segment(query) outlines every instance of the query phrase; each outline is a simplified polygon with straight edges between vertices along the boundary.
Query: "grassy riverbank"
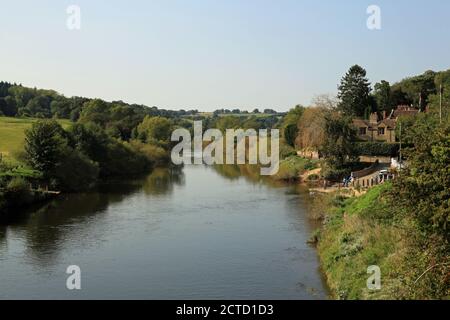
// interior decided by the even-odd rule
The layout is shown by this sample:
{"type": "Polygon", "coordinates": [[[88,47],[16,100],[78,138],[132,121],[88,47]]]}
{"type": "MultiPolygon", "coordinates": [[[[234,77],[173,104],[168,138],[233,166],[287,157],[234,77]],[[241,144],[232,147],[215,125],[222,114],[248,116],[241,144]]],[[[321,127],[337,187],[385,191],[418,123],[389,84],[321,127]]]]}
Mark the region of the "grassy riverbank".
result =
{"type": "MultiPolygon", "coordinates": [[[[38,121],[38,119],[32,118],[23,118],[5,117],[1,116],[0,119],[0,152],[3,157],[11,161],[17,161],[17,155],[23,151],[24,142],[25,138],[25,130],[31,128],[32,124],[38,121]]],[[[57,120],[63,128],[67,128],[70,124],[70,120],[57,120]]]]}
{"type": "Polygon", "coordinates": [[[292,155],[280,161],[279,170],[277,174],[272,177],[276,180],[280,180],[291,181],[298,180],[303,173],[310,170],[316,169],[318,166],[318,161],[304,158],[294,155],[292,155]]]}
{"type": "Polygon", "coordinates": [[[448,248],[439,237],[428,237],[421,233],[409,215],[392,205],[392,184],[385,184],[372,189],[362,196],[346,198],[337,194],[319,196],[315,202],[323,204],[316,207],[316,210],[325,210],[324,225],[318,236],[318,249],[323,269],[334,298],[341,299],[445,299],[450,297],[450,292],[448,275],[444,264],[448,262],[448,248]],[[374,265],[379,266],[381,270],[381,290],[372,291],[367,288],[367,279],[371,276],[367,272],[367,268],[374,265]]]}

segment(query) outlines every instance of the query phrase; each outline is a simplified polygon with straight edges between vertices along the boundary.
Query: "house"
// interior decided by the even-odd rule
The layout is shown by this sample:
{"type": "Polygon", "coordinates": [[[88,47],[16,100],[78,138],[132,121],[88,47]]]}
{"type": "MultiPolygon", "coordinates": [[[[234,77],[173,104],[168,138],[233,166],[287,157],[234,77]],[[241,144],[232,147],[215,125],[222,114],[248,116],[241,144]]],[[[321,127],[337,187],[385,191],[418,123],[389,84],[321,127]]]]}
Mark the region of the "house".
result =
{"type": "Polygon", "coordinates": [[[377,113],[372,113],[368,120],[357,118],[353,119],[353,124],[356,129],[357,138],[364,141],[377,141],[381,142],[394,143],[396,142],[395,129],[398,118],[404,116],[415,116],[420,112],[419,110],[409,106],[399,106],[394,110],[387,117],[385,111],[380,119],[377,113]]]}
{"type": "Polygon", "coordinates": [[[358,139],[365,141],[378,141],[383,142],[394,143],[396,139],[395,135],[396,119],[387,118],[379,119],[377,112],[370,115],[369,120],[359,119],[353,119],[353,124],[357,131],[357,135],[358,139]]]}

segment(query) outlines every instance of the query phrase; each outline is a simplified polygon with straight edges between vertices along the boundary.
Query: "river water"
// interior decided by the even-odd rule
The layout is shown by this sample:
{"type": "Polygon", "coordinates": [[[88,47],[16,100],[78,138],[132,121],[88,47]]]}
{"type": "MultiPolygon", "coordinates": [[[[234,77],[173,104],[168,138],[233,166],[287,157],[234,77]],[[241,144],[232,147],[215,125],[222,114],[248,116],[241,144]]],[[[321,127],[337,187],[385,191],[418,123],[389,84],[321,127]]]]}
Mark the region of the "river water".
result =
{"type": "Polygon", "coordinates": [[[316,250],[306,243],[315,227],[307,217],[306,210],[309,194],[297,186],[274,185],[254,177],[243,175],[240,169],[199,166],[187,166],[181,170],[157,169],[148,177],[139,181],[110,183],[89,194],[64,195],[48,204],[19,214],[17,218],[0,227],[0,299],[24,298],[29,299],[306,299],[327,299],[327,291],[321,275],[316,250]],[[66,268],[75,264],[81,268],[81,290],[67,290],[66,285],[66,268]]]}

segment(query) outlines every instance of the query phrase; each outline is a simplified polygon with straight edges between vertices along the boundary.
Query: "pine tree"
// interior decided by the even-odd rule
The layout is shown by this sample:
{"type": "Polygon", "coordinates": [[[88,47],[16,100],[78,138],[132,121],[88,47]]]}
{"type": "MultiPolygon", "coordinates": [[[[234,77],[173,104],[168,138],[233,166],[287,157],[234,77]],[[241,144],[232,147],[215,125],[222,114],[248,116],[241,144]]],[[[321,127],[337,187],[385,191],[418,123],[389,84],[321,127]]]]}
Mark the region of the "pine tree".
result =
{"type": "Polygon", "coordinates": [[[353,65],[342,79],[338,89],[339,89],[338,97],[340,101],[338,108],[345,116],[352,116],[363,117],[372,110],[369,95],[371,90],[369,81],[366,77],[366,70],[357,65],[353,65]]]}

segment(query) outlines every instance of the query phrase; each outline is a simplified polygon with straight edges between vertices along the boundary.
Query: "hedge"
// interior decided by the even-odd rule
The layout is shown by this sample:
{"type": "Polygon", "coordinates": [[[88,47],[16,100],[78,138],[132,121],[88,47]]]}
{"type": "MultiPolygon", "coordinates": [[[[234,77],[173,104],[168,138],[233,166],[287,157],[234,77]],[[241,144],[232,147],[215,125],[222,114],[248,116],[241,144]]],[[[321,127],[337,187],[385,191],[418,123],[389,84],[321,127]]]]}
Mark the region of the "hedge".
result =
{"type": "Polygon", "coordinates": [[[356,142],[356,148],[357,154],[365,156],[379,156],[394,157],[398,155],[399,149],[399,143],[373,142],[356,142]]]}

